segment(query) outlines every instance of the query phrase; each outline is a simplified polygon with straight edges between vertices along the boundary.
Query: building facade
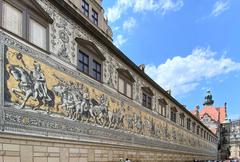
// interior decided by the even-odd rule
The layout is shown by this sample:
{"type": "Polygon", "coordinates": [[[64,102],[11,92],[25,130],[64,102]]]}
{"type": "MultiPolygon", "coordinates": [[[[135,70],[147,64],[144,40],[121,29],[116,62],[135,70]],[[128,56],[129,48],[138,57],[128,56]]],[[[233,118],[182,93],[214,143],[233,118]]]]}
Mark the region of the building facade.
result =
{"type": "Polygon", "coordinates": [[[230,154],[231,152],[230,158],[235,159],[236,159],[240,160],[240,120],[234,120],[233,122],[232,120],[231,127],[230,142],[230,154]]]}
{"type": "Polygon", "coordinates": [[[101,5],[102,0],[0,0],[1,15],[0,24],[0,70],[1,74],[0,113],[0,147],[1,151],[0,161],[9,162],[53,162],[102,161],[109,162],[127,158],[133,161],[184,161],[216,159],[217,151],[217,137],[204,124],[168,93],[147,76],[144,72],[144,67],[139,68],[117,48],[112,43],[112,33],[103,15],[104,11],[101,5]]]}
{"type": "Polygon", "coordinates": [[[207,91],[203,104],[203,108],[199,111],[200,107],[198,106],[192,111],[191,112],[198,118],[203,122],[203,124],[207,126],[218,138],[218,159],[221,160],[225,160],[229,158],[230,154],[230,135],[231,121],[228,119],[227,114],[227,103],[224,103],[224,106],[220,107],[218,107],[214,106],[214,102],[213,97],[210,91],[207,91]]]}

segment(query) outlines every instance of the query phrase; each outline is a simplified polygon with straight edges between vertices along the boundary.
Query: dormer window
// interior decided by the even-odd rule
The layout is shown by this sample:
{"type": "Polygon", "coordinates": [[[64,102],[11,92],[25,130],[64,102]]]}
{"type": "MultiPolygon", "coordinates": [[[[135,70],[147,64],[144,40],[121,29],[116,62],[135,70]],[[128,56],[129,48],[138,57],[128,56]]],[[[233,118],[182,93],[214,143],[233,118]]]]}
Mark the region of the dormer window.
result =
{"type": "Polygon", "coordinates": [[[92,10],[92,22],[96,25],[98,25],[98,14],[93,8],[92,10]]]}
{"type": "Polygon", "coordinates": [[[132,86],[133,88],[134,79],[131,74],[128,70],[119,68],[118,70],[117,68],[118,74],[118,91],[122,94],[128,97],[128,98],[132,98],[132,88],[133,90],[132,86]]]}
{"type": "Polygon", "coordinates": [[[153,94],[152,90],[148,87],[142,87],[142,105],[147,108],[150,109],[152,109],[152,100],[153,94]]]}
{"type": "Polygon", "coordinates": [[[40,48],[46,50],[48,49],[48,25],[54,21],[49,16],[41,7],[36,1],[27,1],[5,0],[0,0],[0,14],[1,16],[0,21],[0,25],[5,29],[13,34],[22,38],[30,42],[40,48]]]}
{"type": "Polygon", "coordinates": [[[89,41],[81,38],[77,38],[75,39],[78,44],[78,60],[77,69],[83,73],[91,77],[96,80],[101,82],[102,80],[102,68],[103,62],[105,59],[104,55],[101,52],[96,46],[96,45],[89,41]]]}
{"type": "Polygon", "coordinates": [[[84,15],[88,17],[89,15],[89,4],[84,0],[82,0],[82,11],[84,14],[84,15]]]}

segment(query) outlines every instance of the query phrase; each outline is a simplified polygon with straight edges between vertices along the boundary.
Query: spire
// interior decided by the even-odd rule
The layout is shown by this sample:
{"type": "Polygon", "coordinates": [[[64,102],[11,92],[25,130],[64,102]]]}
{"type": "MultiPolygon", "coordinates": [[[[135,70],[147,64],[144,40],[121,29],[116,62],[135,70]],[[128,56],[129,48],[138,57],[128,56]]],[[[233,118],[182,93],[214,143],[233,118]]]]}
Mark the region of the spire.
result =
{"type": "Polygon", "coordinates": [[[227,111],[227,102],[224,103],[225,113],[225,118],[228,118],[227,111]]]}
{"type": "Polygon", "coordinates": [[[203,103],[204,106],[212,106],[214,102],[213,98],[212,100],[212,95],[210,90],[208,90],[206,94],[205,99],[203,103]]]}
{"type": "Polygon", "coordinates": [[[227,103],[225,101],[224,105],[225,111],[225,121],[222,123],[226,124],[230,124],[232,122],[230,121],[232,120],[228,119],[227,112],[227,103]]]}

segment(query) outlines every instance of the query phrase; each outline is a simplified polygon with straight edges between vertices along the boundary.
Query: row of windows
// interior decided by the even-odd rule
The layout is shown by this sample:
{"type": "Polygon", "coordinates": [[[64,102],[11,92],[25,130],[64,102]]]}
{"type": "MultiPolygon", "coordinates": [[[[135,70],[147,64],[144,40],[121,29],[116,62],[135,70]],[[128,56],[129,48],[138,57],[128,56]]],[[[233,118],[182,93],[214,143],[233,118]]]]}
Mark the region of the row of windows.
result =
{"type": "MultiPolygon", "coordinates": [[[[89,4],[85,1],[87,0],[82,0],[82,12],[83,12],[85,16],[89,17],[89,4]]],[[[92,13],[91,18],[92,22],[96,25],[98,25],[98,13],[93,9],[92,8],[92,13]]]]}
{"type": "MultiPolygon", "coordinates": [[[[187,127],[185,127],[189,130],[192,130],[193,133],[198,133],[196,134],[199,135],[203,138],[212,142],[215,142],[213,137],[206,131],[204,131],[202,127],[200,130],[200,126],[197,126],[197,132],[196,131],[196,124],[195,122],[191,122],[191,119],[189,118],[187,118],[187,127]]],[[[176,108],[171,108],[171,115],[170,117],[171,121],[175,122],[176,124],[176,115],[177,113],[176,108]]],[[[185,116],[182,112],[180,115],[180,125],[184,127],[185,125],[184,126],[185,120],[185,116]]]]}

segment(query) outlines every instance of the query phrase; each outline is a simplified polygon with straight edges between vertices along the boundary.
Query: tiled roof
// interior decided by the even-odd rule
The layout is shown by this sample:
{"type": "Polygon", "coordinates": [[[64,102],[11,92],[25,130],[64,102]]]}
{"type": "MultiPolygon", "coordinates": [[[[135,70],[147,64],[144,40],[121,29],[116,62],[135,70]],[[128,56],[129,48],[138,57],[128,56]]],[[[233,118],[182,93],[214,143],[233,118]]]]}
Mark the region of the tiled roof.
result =
{"type": "Polygon", "coordinates": [[[209,106],[205,106],[200,112],[200,119],[203,118],[204,115],[207,114],[211,117],[211,119],[217,122],[218,122],[222,123],[225,119],[226,115],[225,107],[217,107],[209,106]]]}

